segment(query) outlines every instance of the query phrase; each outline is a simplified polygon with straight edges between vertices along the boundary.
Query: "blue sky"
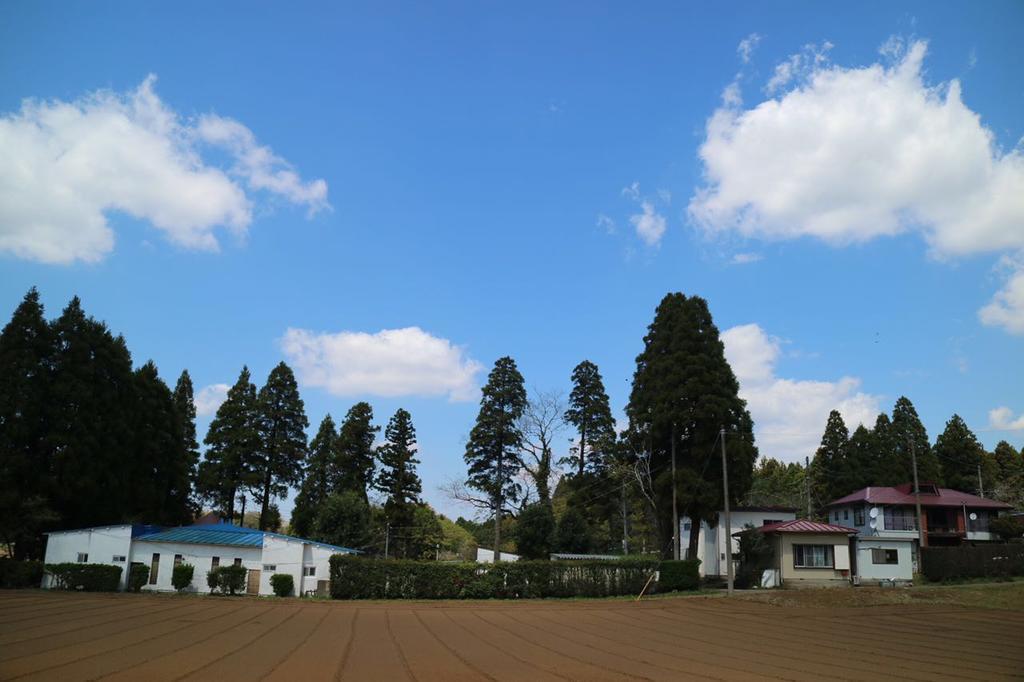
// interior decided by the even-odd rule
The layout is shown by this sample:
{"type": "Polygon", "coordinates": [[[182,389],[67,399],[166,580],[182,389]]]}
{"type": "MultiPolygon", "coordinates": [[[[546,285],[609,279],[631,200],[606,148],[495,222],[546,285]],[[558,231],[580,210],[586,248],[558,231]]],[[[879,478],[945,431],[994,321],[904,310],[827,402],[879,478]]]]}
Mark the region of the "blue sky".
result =
{"type": "Polygon", "coordinates": [[[262,7],[239,3],[8,3],[0,10],[0,308],[10,312],[31,285],[38,286],[51,316],[77,293],[88,311],[125,335],[137,364],[152,357],[169,383],[187,366],[198,388],[233,383],[243,363],[261,380],[281,358],[296,367],[313,430],[327,411],[339,420],[355,400],[369,400],[381,425],[400,406],[411,410],[419,433],[425,497],[447,514],[463,513],[437,487],[464,474],[463,446],[476,412],[474,392],[497,357],[513,355],[531,388],[568,391],[570,370],[585,357],[599,364],[618,416],[627,398],[634,360],[658,300],[669,290],[707,297],[756,421],[762,454],[793,460],[812,454],[829,409],[839,406],[854,424],[908,395],[934,438],[952,412],[961,414],[989,448],[1002,438],[1024,445],[1024,238],[1021,3],[741,4],[723,11],[663,4],[548,3],[262,7]]]}

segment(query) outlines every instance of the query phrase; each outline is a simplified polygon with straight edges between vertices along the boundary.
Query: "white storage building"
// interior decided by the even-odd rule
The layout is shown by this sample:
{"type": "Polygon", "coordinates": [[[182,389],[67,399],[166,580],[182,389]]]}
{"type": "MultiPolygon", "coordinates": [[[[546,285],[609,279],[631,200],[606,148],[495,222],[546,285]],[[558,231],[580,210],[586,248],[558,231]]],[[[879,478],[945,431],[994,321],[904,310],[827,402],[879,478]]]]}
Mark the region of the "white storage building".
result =
{"type": "MultiPolygon", "coordinates": [[[[353,554],[357,550],[276,533],[221,523],[169,528],[127,524],[48,533],[45,563],[79,562],[122,566],[122,589],[126,586],[130,562],[140,562],[150,567],[149,583],[142,589],[158,591],[173,591],[171,578],[174,566],[184,562],[195,567],[190,591],[209,592],[206,577],[211,568],[221,565],[241,565],[247,569],[247,593],[271,596],[270,577],[275,574],[291,574],[297,594],[326,590],[329,579],[329,557],[335,553],[353,554]]],[[[43,587],[49,587],[49,576],[44,576],[43,587]]]]}

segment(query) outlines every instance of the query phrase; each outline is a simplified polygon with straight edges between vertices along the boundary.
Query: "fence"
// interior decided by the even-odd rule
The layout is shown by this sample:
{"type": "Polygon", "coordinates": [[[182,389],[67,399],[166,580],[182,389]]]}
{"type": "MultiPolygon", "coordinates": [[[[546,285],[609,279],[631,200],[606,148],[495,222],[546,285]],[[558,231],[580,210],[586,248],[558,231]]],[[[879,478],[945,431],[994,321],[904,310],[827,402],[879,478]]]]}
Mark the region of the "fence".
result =
{"type": "Polygon", "coordinates": [[[921,550],[922,572],[929,581],[945,581],[979,577],[997,577],[1024,576],[1024,544],[993,544],[989,545],[947,547],[926,547],[921,550]]]}

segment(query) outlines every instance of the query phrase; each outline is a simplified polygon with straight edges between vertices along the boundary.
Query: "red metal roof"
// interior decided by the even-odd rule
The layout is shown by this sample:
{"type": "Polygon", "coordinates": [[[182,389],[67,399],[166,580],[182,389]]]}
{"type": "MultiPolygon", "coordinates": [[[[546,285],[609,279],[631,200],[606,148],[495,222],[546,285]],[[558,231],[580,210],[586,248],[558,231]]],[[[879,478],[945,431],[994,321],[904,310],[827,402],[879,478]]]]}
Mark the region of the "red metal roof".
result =
{"type": "MultiPolygon", "coordinates": [[[[980,497],[952,489],[935,487],[927,484],[921,484],[920,500],[922,507],[964,507],[998,509],[1011,509],[1012,505],[990,499],[980,497]],[[931,491],[938,491],[937,495],[931,491]]],[[[831,507],[858,502],[865,502],[871,504],[910,505],[916,504],[912,484],[908,483],[896,487],[878,486],[870,486],[833,501],[826,506],[831,507]]]]}
{"type": "Polygon", "coordinates": [[[858,530],[842,526],[802,519],[788,521],[769,524],[751,530],[762,533],[803,533],[826,534],[856,534],[858,530]]]}

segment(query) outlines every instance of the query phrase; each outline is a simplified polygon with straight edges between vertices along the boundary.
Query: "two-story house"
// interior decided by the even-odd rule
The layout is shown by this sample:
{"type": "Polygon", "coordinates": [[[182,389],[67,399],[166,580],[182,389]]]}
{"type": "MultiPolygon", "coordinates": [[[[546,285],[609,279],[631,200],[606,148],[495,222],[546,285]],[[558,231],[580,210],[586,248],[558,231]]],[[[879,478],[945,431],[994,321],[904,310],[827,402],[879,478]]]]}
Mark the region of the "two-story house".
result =
{"type": "Polygon", "coordinates": [[[796,509],[790,507],[768,506],[741,506],[731,510],[730,515],[731,528],[726,530],[724,522],[724,511],[718,513],[718,523],[712,526],[705,521],[701,522],[696,557],[687,557],[691,529],[691,521],[688,517],[680,519],[680,531],[681,553],[684,558],[695,558],[700,559],[699,573],[703,576],[722,576],[727,574],[726,552],[730,550],[734,554],[739,551],[738,540],[734,534],[751,527],[757,528],[762,526],[796,519],[796,509]]]}

